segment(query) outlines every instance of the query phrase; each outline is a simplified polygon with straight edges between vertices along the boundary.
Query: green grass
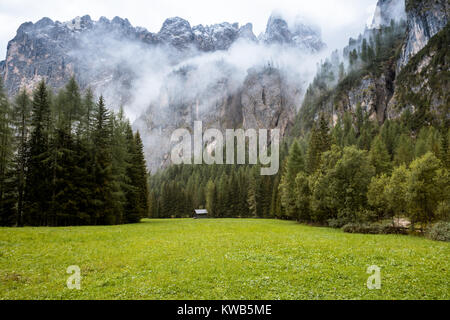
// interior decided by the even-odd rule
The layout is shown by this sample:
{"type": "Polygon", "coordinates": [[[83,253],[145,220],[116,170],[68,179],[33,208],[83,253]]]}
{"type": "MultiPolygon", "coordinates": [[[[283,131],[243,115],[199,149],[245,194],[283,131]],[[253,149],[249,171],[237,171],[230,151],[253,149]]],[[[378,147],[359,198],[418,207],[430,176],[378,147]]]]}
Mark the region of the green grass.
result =
{"type": "Polygon", "coordinates": [[[0,228],[0,299],[290,299],[450,299],[450,244],[409,236],[356,235],[330,229],[309,227],[290,222],[271,220],[147,220],[140,224],[108,227],[40,228],[0,228]],[[70,290],[66,288],[67,266],[79,265],[82,275],[81,290],[70,290]],[[381,268],[382,290],[368,290],[366,269],[374,264],[381,268]]]}

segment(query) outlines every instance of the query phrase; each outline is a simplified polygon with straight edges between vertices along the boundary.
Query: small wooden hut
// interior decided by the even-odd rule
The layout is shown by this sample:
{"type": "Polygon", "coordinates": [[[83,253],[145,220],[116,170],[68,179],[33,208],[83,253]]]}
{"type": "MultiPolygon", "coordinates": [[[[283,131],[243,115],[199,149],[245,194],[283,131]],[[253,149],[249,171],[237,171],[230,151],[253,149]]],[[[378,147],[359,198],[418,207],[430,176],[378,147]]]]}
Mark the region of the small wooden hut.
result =
{"type": "Polygon", "coordinates": [[[196,209],[194,213],[194,219],[201,219],[208,218],[208,211],[205,209],[196,209]]]}

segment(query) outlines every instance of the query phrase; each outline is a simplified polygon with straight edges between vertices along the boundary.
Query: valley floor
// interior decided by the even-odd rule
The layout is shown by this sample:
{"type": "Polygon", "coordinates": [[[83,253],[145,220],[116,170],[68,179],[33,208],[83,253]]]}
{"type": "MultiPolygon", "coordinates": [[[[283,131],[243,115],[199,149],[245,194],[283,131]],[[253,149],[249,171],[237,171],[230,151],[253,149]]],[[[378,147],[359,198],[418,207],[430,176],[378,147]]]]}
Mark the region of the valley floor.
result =
{"type": "Polygon", "coordinates": [[[437,242],[411,236],[345,234],[339,230],[304,226],[293,222],[270,220],[145,220],[141,224],[107,227],[43,228],[0,228],[0,299],[289,299],[450,299],[450,244],[437,242]],[[381,267],[382,290],[368,290],[367,285],[367,268],[373,265],[381,267]],[[81,290],[69,290],[65,284],[70,275],[65,270],[74,264],[81,268],[81,290]]]}

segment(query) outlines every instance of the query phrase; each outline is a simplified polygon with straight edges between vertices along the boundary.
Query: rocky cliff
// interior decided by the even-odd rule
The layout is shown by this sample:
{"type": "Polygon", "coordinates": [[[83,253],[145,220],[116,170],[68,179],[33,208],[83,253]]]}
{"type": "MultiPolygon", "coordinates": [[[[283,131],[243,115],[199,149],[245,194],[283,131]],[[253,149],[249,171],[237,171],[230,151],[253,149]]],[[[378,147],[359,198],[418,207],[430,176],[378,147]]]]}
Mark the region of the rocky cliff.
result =
{"type": "Polygon", "coordinates": [[[313,52],[316,52],[324,49],[325,45],[321,40],[320,35],[320,30],[305,24],[301,21],[297,20],[290,26],[288,24],[281,16],[275,14],[270,17],[267,25],[265,33],[260,36],[260,40],[267,44],[271,44],[275,43],[277,44],[294,46],[306,50],[313,52]]]}
{"type": "Polygon", "coordinates": [[[450,3],[446,0],[406,0],[407,20],[407,28],[406,39],[398,65],[400,69],[408,64],[409,60],[423,48],[426,46],[429,40],[447,25],[450,13],[450,3]]]}
{"type": "Polygon", "coordinates": [[[418,128],[425,123],[435,123],[448,126],[450,119],[450,80],[450,52],[448,45],[450,42],[450,26],[448,23],[445,28],[430,39],[426,46],[420,50],[417,54],[412,57],[406,66],[402,68],[395,81],[395,91],[393,96],[389,103],[388,110],[388,116],[391,118],[397,118],[409,112],[409,120],[411,128],[418,128]]]}
{"type": "Polygon", "coordinates": [[[37,83],[43,79],[55,90],[65,85],[70,78],[74,75],[82,88],[92,87],[97,94],[103,94],[111,107],[123,106],[137,118],[135,125],[142,133],[146,146],[149,165],[153,170],[167,163],[170,132],[181,127],[192,128],[194,120],[202,120],[205,126],[221,129],[236,128],[280,128],[283,135],[289,130],[302,99],[309,75],[291,72],[298,66],[286,66],[283,60],[283,55],[301,59],[314,54],[325,48],[318,29],[297,20],[290,26],[280,15],[273,15],[269,19],[265,33],[258,38],[254,35],[251,24],[223,23],[207,26],[200,25],[192,27],[188,21],[178,17],[166,19],[158,33],[152,33],[143,28],[133,27],[128,20],[117,17],[111,20],[103,17],[94,22],[89,16],[79,17],[67,22],[55,22],[48,18],[44,18],[35,23],[28,22],[20,26],[14,39],[9,42],[6,60],[0,63],[0,74],[10,95],[14,95],[21,88],[32,90],[37,83]],[[276,68],[277,63],[285,66],[276,68]]]}
{"type": "Polygon", "coordinates": [[[191,28],[189,22],[180,18],[171,18],[166,20],[158,33],[154,34],[143,28],[133,27],[128,20],[116,17],[110,21],[103,17],[93,22],[89,16],[83,16],[64,23],[54,22],[48,18],[43,18],[34,24],[30,22],[25,23],[20,26],[14,39],[9,42],[6,60],[0,63],[0,74],[10,95],[15,94],[22,86],[31,90],[40,79],[45,79],[52,87],[57,89],[63,86],[71,76],[75,75],[83,87],[92,86],[96,87],[100,82],[107,81],[104,88],[113,81],[119,83],[124,80],[126,71],[119,64],[112,66],[101,60],[106,58],[105,49],[109,47],[105,42],[132,42],[141,46],[149,48],[166,45],[182,51],[194,50],[205,51],[227,50],[238,38],[256,39],[252,32],[251,23],[240,28],[237,24],[224,23],[207,27],[199,26],[191,28]],[[86,60],[98,59],[95,72],[91,72],[91,62],[86,60]]]}
{"type": "MultiPolygon", "coordinates": [[[[405,9],[406,22],[391,25],[392,12],[397,8],[401,8],[401,1],[387,0],[379,0],[372,29],[367,29],[357,40],[351,39],[348,47],[344,48],[344,57],[349,58],[350,53],[356,54],[356,60],[348,69],[346,74],[336,84],[327,80],[327,63],[322,67],[326,70],[318,73],[307,94],[301,110],[296,119],[297,130],[308,130],[320,112],[325,112],[335,121],[347,112],[356,117],[356,110],[360,106],[365,115],[381,124],[387,119],[395,119],[409,113],[409,125],[413,128],[419,128],[425,123],[435,123],[440,124],[450,118],[448,107],[450,103],[449,65],[450,53],[449,47],[448,2],[436,0],[418,1],[407,1],[405,9]],[[366,56],[364,61],[362,51],[364,38],[372,48],[374,57],[370,59],[366,56]]],[[[334,78],[338,76],[336,63],[331,63],[334,67],[334,78]]]]}
{"type": "MultiPolygon", "coordinates": [[[[114,42],[127,44],[131,42],[144,48],[166,47],[168,52],[175,48],[177,52],[171,55],[174,63],[200,52],[213,52],[221,50],[228,50],[239,38],[255,42],[259,42],[254,34],[250,23],[241,27],[236,23],[231,24],[226,22],[209,26],[202,25],[191,27],[188,21],[178,17],[167,19],[158,33],[152,33],[143,28],[132,26],[128,20],[117,17],[111,20],[103,17],[94,22],[88,15],[65,22],[55,22],[48,18],[44,18],[35,23],[27,22],[20,26],[14,39],[9,42],[6,59],[0,63],[0,74],[10,95],[14,94],[22,87],[32,89],[39,80],[44,79],[53,87],[57,89],[63,86],[71,76],[75,75],[83,87],[91,86],[96,87],[100,85],[102,91],[113,83],[117,86],[123,85],[130,81],[131,73],[118,63],[112,65],[104,61],[112,53],[104,51],[114,42]],[[92,69],[92,59],[97,59],[94,73],[92,69]]],[[[321,40],[319,31],[303,24],[289,25],[279,16],[270,18],[263,42],[269,44],[284,43],[315,51],[321,50],[324,46],[321,40]]]]}

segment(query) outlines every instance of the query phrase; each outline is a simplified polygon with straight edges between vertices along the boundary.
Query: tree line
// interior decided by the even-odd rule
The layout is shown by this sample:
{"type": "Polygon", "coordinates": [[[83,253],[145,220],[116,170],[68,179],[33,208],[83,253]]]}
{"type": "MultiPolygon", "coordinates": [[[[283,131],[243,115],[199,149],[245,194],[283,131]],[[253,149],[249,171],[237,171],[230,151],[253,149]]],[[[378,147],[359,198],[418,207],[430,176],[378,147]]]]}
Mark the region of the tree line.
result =
{"type": "Polygon", "coordinates": [[[366,117],[355,130],[347,113],[347,124],[340,121],[330,130],[323,114],[313,128],[308,141],[301,139],[295,141],[290,149],[280,186],[281,199],[286,215],[298,221],[324,224],[340,227],[350,223],[371,223],[403,217],[408,218],[414,224],[426,225],[433,222],[450,219],[450,180],[449,169],[450,161],[448,144],[450,131],[445,127],[437,129],[432,126],[424,126],[416,137],[399,121],[386,121],[382,127],[366,117]]]}
{"type": "Polygon", "coordinates": [[[190,217],[194,208],[207,208],[211,217],[224,218],[243,217],[288,219],[308,223],[338,227],[351,223],[367,223],[391,221],[396,217],[406,217],[414,224],[424,225],[440,220],[448,220],[450,211],[449,140],[449,128],[437,128],[425,125],[415,137],[400,120],[387,120],[381,127],[377,121],[364,116],[358,106],[359,122],[354,120],[352,114],[346,113],[333,127],[323,113],[308,135],[294,140],[288,149],[286,141],[281,148],[282,168],[279,174],[273,177],[259,176],[259,166],[239,165],[225,166],[221,165],[173,166],[152,176],[150,181],[151,207],[150,211],[153,218],[190,217]]]}
{"type": "Polygon", "coordinates": [[[405,111],[401,117],[395,120],[387,120],[381,125],[375,120],[358,104],[355,110],[339,113],[338,119],[331,119],[334,110],[323,110],[328,101],[333,108],[340,92],[347,91],[367,74],[379,74],[390,68],[404,39],[405,22],[393,23],[389,26],[372,31],[356,40],[350,40],[345,56],[348,60],[348,70],[337,53],[319,65],[318,72],[308,91],[290,136],[285,138],[280,153],[282,167],[278,175],[271,177],[258,176],[258,166],[175,166],[152,176],[150,181],[151,213],[152,217],[190,217],[194,208],[207,208],[212,217],[250,217],[291,219],[303,222],[338,227],[351,223],[369,223],[407,216],[413,223],[424,224],[439,220],[447,220],[450,209],[448,172],[449,160],[448,140],[449,136],[447,120],[429,122],[421,115],[405,111]]]}
{"type": "Polygon", "coordinates": [[[143,150],[143,145],[139,132],[134,133],[122,110],[116,113],[109,111],[102,96],[96,102],[91,89],[83,93],[73,77],[56,95],[47,87],[44,81],[40,82],[30,97],[26,90],[21,90],[11,103],[8,99],[0,80],[0,226],[57,226],[80,225],[107,225],[139,222],[144,217],[148,216],[149,204],[146,165],[143,150]]]}

